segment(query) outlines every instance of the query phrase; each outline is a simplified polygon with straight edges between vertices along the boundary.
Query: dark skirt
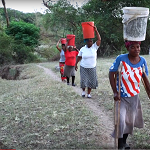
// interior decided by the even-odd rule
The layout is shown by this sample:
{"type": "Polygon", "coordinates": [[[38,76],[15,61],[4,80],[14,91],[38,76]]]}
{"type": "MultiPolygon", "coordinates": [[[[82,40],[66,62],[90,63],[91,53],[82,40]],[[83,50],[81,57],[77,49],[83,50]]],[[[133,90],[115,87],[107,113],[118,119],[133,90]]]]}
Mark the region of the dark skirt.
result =
{"type": "Polygon", "coordinates": [[[98,83],[96,71],[96,67],[92,68],[85,68],[81,66],[80,67],[80,84],[81,88],[83,88],[88,87],[92,89],[96,89],[98,87],[98,83]]]}
{"type": "Polygon", "coordinates": [[[65,65],[64,70],[64,76],[68,77],[75,76],[75,66],[69,66],[65,65]]]}

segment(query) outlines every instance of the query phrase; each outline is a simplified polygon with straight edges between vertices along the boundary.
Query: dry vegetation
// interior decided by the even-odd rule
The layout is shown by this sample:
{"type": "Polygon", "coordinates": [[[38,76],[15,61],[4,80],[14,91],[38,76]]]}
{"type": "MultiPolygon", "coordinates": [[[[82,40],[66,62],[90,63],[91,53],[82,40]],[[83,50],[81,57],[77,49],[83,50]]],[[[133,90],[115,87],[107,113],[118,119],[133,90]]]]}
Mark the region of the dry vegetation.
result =
{"type": "MultiPolygon", "coordinates": [[[[99,149],[106,148],[108,149],[112,147],[107,146],[107,142],[104,146],[105,137],[104,132],[107,126],[108,125],[102,126],[98,121],[98,117],[93,114],[92,110],[89,110],[84,104],[84,99],[74,91],[72,87],[55,80],[45,73],[43,69],[38,67],[37,64],[30,64],[21,66],[23,69],[18,80],[6,80],[0,79],[0,103],[1,107],[0,112],[0,143],[2,143],[9,148],[22,149],[67,149],[92,149],[96,148],[99,149]]],[[[104,111],[109,116],[111,121],[113,121],[113,98],[112,91],[109,84],[108,75],[109,68],[115,59],[116,58],[99,58],[97,64],[97,72],[99,84],[99,87],[91,93],[93,97],[92,100],[96,102],[104,111]]],[[[145,129],[136,129],[133,136],[130,136],[129,141],[130,145],[135,148],[150,148],[149,134],[150,124],[149,117],[150,111],[149,109],[150,103],[142,84],[140,96],[142,104],[145,124],[145,129]]],[[[42,63],[41,65],[54,71],[59,78],[60,76],[59,72],[55,70],[55,66],[58,66],[58,62],[50,62],[48,63],[42,63]]],[[[79,69],[76,73],[76,83],[78,88],[80,88],[80,82],[79,69]]],[[[145,56],[148,63],[148,66],[150,66],[150,55],[145,56]]],[[[150,73],[150,67],[149,68],[150,73]]]]}

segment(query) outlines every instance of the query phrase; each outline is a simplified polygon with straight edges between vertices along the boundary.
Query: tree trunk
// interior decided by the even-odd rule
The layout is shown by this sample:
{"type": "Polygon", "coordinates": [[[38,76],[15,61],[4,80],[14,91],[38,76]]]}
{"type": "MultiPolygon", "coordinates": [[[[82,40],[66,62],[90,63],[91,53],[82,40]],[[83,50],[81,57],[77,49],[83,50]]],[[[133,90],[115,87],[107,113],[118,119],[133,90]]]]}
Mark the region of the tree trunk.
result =
{"type": "Polygon", "coordinates": [[[45,6],[49,9],[53,8],[51,7],[53,6],[49,6],[48,4],[53,1],[49,0],[47,0],[45,3],[45,0],[43,0],[43,2],[44,6],[45,6]]]}
{"type": "Polygon", "coordinates": [[[2,0],[2,3],[4,7],[5,15],[7,24],[7,28],[9,25],[9,20],[7,11],[5,3],[5,0],[2,0]]]}

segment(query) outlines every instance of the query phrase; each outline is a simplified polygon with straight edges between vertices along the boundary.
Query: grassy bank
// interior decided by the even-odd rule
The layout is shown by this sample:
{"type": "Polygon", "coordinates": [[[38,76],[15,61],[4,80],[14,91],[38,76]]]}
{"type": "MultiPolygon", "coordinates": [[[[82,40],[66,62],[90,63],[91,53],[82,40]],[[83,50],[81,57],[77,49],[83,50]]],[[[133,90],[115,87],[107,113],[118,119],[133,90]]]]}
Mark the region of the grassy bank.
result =
{"type": "MultiPolygon", "coordinates": [[[[96,101],[97,101],[102,108],[104,108],[106,114],[108,114],[112,119],[113,122],[113,95],[109,82],[108,76],[109,68],[115,59],[116,58],[99,58],[97,61],[97,72],[99,85],[97,89],[92,91],[92,95],[95,100],[96,101]]],[[[143,110],[143,112],[145,127],[142,129],[137,129],[135,128],[133,135],[134,136],[129,136],[129,140],[128,141],[132,147],[133,147],[136,149],[143,149],[147,148],[150,149],[150,142],[149,138],[150,134],[149,128],[150,130],[150,121],[149,117],[150,111],[149,109],[150,105],[150,101],[148,98],[142,83],[140,83],[141,92],[140,93],[140,98],[143,110]]],[[[42,65],[48,68],[50,68],[54,71],[59,75],[59,72],[56,72],[54,67],[58,65],[58,62],[51,62],[53,63],[47,63],[42,65]]],[[[79,69],[76,73],[76,80],[77,86],[81,87],[80,86],[80,78],[79,69]]],[[[142,56],[146,59],[149,71],[150,74],[150,56],[148,55],[144,55],[142,56]]]]}
{"type": "Polygon", "coordinates": [[[21,149],[53,149],[55,148],[60,149],[62,148],[66,149],[76,148],[74,149],[83,148],[103,148],[103,146],[100,142],[103,137],[100,132],[101,128],[97,122],[97,118],[93,116],[92,112],[85,107],[82,100],[80,96],[75,93],[71,88],[63,83],[53,80],[41,69],[34,64],[30,64],[28,65],[22,65],[23,69],[20,76],[20,80],[4,80],[0,79],[0,102],[1,106],[0,113],[0,127],[1,132],[0,137],[0,142],[10,148],[21,149]]]}
{"type": "MultiPolygon", "coordinates": [[[[84,104],[83,99],[71,88],[64,83],[52,79],[49,75],[45,74],[43,69],[36,66],[36,64],[29,64],[27,65],[22,65],[22,71],[19,78],[21,80],[4,80],[0,79],[0,103],[1,107],[0,112],[0,141],[9,148],[22,149],[84,149],[94,149],[111,148],[101,143],[105,140],[104,129],[105,127],[100,125],[91,110],[87,109],[84,104]]],[[[113,58],[99,58],[97,62],[97,72],[99,85],[97,89],[92,91],[93,100],[106,111],[104,112],[108,115],[113,122],[113,95],[109,84],[108,75],[109,68],[115,59],[113,58]]],[[[140,98],[142,103],[145,125],[145,129],[136,129],[133,136],[130,135],[129,142],[132,147],[139,149],[150,148],[149,133],[150,125],[149,116],[150,112],[149,108],[150,104],[150,100],[148,99],[145,91],[143,85],[141,85],[141,89],[140,98]]],[[[40,65],[51,69],[60,77],[60,72],[55,70],[55,66],[58,66],[58,62],[51,62],[47,63],[43,63],[40,65]]],[[[75,82],[80,89],[80,80],[79,69],[76,73],[76,77],[75,82]]],[[[148,67],[150,64],[150,56],[144,56],[148,63],[148,67]]],[[[148,71],[150,72],[150,66],[148,71]]]]}

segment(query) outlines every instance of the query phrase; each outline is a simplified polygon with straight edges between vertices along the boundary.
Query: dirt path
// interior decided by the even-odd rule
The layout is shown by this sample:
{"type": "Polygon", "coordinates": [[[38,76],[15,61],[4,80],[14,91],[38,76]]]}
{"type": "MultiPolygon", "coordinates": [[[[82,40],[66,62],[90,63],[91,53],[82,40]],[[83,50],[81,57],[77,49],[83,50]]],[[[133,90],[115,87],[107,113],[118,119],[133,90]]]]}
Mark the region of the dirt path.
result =
{"type": "MultiPolygon", "coordinates": [[[[84,98],[84,102],[88,109],[90,109],[94,114],[94,115],[98,117],[98,120],[99,124],[103,126],[103,130],[102,132],[105,136],[103,137],[105,137],[104,141],[105,145],[107,142],[107,146],[111,148],[115,147],[114,146],[114,140],[110,135],[110,134],[113,130],[113,125],[114,127],[112,119],[107,115],[102,107],[100,107],[98,103],[92,99],[84,98]]],[[[39,67],[43,69],[44,69],[45,73],[51,76],[51,78],[52,78],[57,81],[62,82],[60,78],[60,77],[57,76],[54,72],[49,69],[44,67],[39,64],[40,65],[36,65],[39,67]]],[[[77,87],[73,87],[71,86],[77,94],[81,95],[81,89],[77,87]]]]}

